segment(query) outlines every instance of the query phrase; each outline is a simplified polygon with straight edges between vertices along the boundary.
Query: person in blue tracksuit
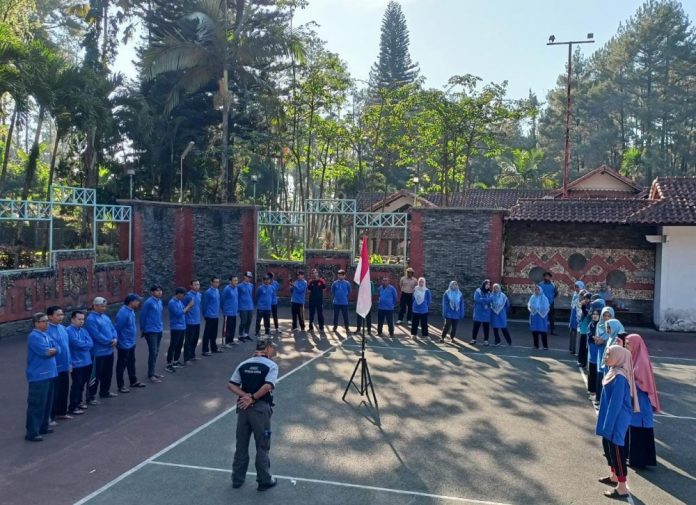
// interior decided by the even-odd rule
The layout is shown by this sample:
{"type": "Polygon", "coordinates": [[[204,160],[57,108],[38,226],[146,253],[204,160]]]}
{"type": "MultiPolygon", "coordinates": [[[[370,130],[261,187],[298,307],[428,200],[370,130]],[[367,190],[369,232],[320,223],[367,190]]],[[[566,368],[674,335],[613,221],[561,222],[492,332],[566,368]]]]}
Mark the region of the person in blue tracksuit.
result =
{"type": "Polygon", "coordinates": [[[554,308],[555,300],[558,295],[558,290],[556,286],[552,281],[552,272],[545,272],[543,275],[543,279],[539,286],[549,302],[549,311],[547,316],[548,320],[548,328],[551,335],[556,335],[555,330],[555,321],[554,308]]]}
{"type": "Polygon", "coordinates": [[[378,289],[378,311],[377,334],[378,336],[382,336],[382,332],[384,321],[386,320],[390,337],[394,338],[394,324],[393,317],[394,309],[399,301],[397,292],[394,286],[390,284],[388,275],[381,278],[381,284],[378,289]]]}
{"type": "Polygon", "coordinates": [[[153,285],[150,289],[151,296],[143,303],[140,315],[140,328],[143,338],[145,338],[148,346],[148,379],[154,383],[159,383],[164,376],[156,373],[156,364],[163,332],[163,308],[162,297],[163,291],[161,286],[157,285],[153,285]]]}
{"type": "Polygon", "coordinates": [[[200,335],[201,315],[201,304],[202,296],[200,292],[200,281],[196,280],[192,280],[190,284],[190,288],[183,300],[184,307],[192,304],[191,309],[185,313],[186,329],[184,348],[184,360],[186,365],[190,365],[196,359],[195,352],[200,335]]]}
{"type": "Polygon", "coordinates": [[[304,307],[308,284],[306,280],[304,271],[301,270],[297,272],[297,279],[291,283],[291,304],[292,324],[291,331],[296,330],[298,326],[303,331],[305,330],[304,311],[304,307]]]}
{"type": "Polygon", "coordinates": [[[252,272],[247,271],[244,276],[243,281],[238,286],[238,306],[240,323],[239,326],[239,341],[241,342],[251,340],[249,335],[254,307],[254,284],[252,283],[253,277],[252,272]]]}
{"type": "Polygon", "coordinates": [[[224,320],[223,329],[226,348],[230,348],[236,343],[234,339],[236,330],[236,325],[239,308],[239,304],[238,277],[232,275],[229,279],[229,283],[224,289],[221,298],[222,309],[224,320]]]}
{"type": "Polygon", "coordinates": [[[342,269],[338,271],[338,279],[333,282],[331,288],[333,299],[333,331],[336,332],[338,328],[339,312],[342,313],[344,325],[346,330],[346,334],[350,333],[349,327],[348,306],[350,293],[352,288],[350,282],[345,277],[346,271],[342,269]]]}
{"type": "Polygon", "coordinates": [[[255,335],[258,340],[260,335],[261,321],[263,319],[265,335],[270,335],[270,320],[272,312],[272,305],[274,289],[271,283],[272,281],[270,277],[264,276],[262,285],[257,288],[256,295],[256,301],[257,311],[256,316],[255,335]]]}
{"type": "Polygon", "coordinates": [[[604,361],[604,354],[609,345],[609,334],[606,330],[606,323],[610,320],[614,318],[614,310],[610,307],[603,307],[600,312],[600,318],[597,324],[595,336],[595,341],[597,345],[597,381],[595,398],[594,403],[598,407],[601,396],[603,375],[608,369],[604,361]]]}
{"type": "Polygon", "coordinates": [[[607,349],[605,357],[607,371],[603,378],[603,390],[600,402],[595,434],[602,437],[602,444],[607,462],[611,469],[610,475],[599,480],[609,486],[616,484],[615,488],[605,493],[607,497],[618,499],[628,497],[626,454],[625,440],[630,424],[632,412],[638,412],[638,403],[630,352],[621,346],[613,345],[607,349]]]}
{"type": "Polygon", "coordinates": [[[137,378],[135,363],[135,353],[137,338],[136,311],[140,305],[141,299],[137,294],[129,294],[125,299],[123,304],[115,316],[115,326],[118,340],[116,348],[117,353],[116,372],[116,376],[117,386],[120,393],[129,393],[130,389],[125,385],[123,377],[124,371],[128,372],[129,383],[130,387],[145,387],[145,385],[139,382],[137,378]]]}
{"type": "Polygon", "coordinates": [[[477,338],[480,326],[483,326],[484,340],[484,345],[489,345],[489,334],[491,315],[490,303],[491,289],[491,284],[490,280],[486,279],[479,288],[477,288],[474,294],[473,322],[472,337],[470,344],[475,345],[477,342],[477,338]]]}
{"type": "Polygon", "coordinates": [[[93,369],[93,376],[89,383],[88,404],[97,406],[100,402],[96,399],[97,391],[101,399],[112,398],[119,395],[110,391],[113,374],[114,362],[114,349],[118,341],[115,327],[106,312],[107,308],[107,300],[102,297],[97,297],[93,300],[92,309],[87,316],[85,326],[94,344],[93,351],[94,358],[93,369]]]}
{"type": "Polygon", "coordinates": [[[59,350],[47,331],[49,322],[48,316],[44,313],[36,313],[33,317],[34,328],[30,333],[27,340],[27,359],[26,376],[28,383],[28,391],[25,438],[27,441],[38,442],[43,440],[42,435],[54,432],[49,426],[49,422],[53,401],[53,391],[54,379],[58,375],[55,356],[59,353],[59,350]]]}
{"type": "Polygon", "coordinates": [[[501,342],[499,331],[501,331],[508,345],[511,345],[511,337],[507,325],[507,312],[510,306],[509,298],[502,291],[500,284],[495,283],[493,286],[492,294],[490,299],[491,315],[491,324],[494,334],[494,345],[499,346],[501,342]]]}
{"type": "Polygon", "coordinates": [[[210,356],[214,353],[223,352],[217,345],[217,336],[219,325],[219,318],[221,306],[220,301],[220,292],[219,290],[220,280],[217,276],[210,279],[210,286],[204,293],[202,299],[202,309],[205,322],[205,326],[203,335],[202,352],[202,356],[210,356]]]}
{"type": "Polygon", "coordinates": [[[444,342],[449,332],[452,343],[456,337],[456,333],[458,322],[464,318],[465,310],[465,303],[457,281],[452,280],[449,284],[448,288],[443,295],[442,302],[442,316],[445,321],[440,342],[444,342]]]}
{"type": "Polygon", "coordinates": [[[267,274],[271,280],[271,285],[274,290],[273,299],[271,307],[271,314],[275,332],[277,335],[279,331],[278,314],[278,293],[280,289],[280,285],[272,272],[267,272],[267,274]]]}
{"type": "Polygon", "coordinates": [[[549,304],[548,299],[543,293],[539,285],[534,285],[534,292],[529,299],[527,307],[530,314],[529,322],[530,330],[532,333],[535,350],[539,348],[539,337],[541,337],[543,348],[548,351],[548,342],[547,337],[549,304]]]}
{"type": "Polygon", "coordinates": [[[183,301],[187,291],[182,287],[177,287],[173,297],[171,297],[168,303],[168,309],[170,329],[170,342],[166,357],[167,363],[165,370],[171,373],[184,366],[180,361],[181,354],[184,343],[186,332],[186,327],[185,314],[192,309],[194,303],[192,298],[185,307],[183,301]]]}
{"type": "Polygon", "coordinates": [[[568,325],[569,329],[569,351],[574,355],[579,351],[577,339],[578,335],[578,324],[581,313],[581,304],[582,298],[581,293],[585,288],[584,282],[580,281],[576,281],[574,284],[574,289],[571,300],[571,308],[568,325]]]}
{"type": "Polygon", "coordinates": [[[85,322],[85,312],[78,310],[74,310],[71,314],[71,323],[67,330],[69,341],[72,369],[71,376],[72,382],[68,410],[71,415],[83,415],[87,406],[85,402],[85,388],[89,381],[92,368],[92,350],[94,345],[91,338],[88,333],[83,327],[85,322]]]}
{"type": "Polygon", "coordinates": [[[588,361],[588,326],[591,319],[591,314],[590,310],[591,306],[591,294],[584,289],[581,290],[579,295],[580,299],[577,317],[578,325],[577,331],[579,335],[579,339],[577,359],[577,366],[581,368],[586,368],[588,361]]]}
{"type": "Polygon", "coordinates": [[[57,370],[58,374],[54,381],[54,393],[52,409],[51,420],[63,420],[72,419],[72,416],[68,414],[68,402],[70,381],[71,359],[68,334],[66,329],[62,323],[64,319],[64,311],[58,306],[49,306],[46,312],[49,318],[48,332],[59,351],[55,358],[57,370]]]}
{"type": "Polygon", "coordinates": [[[412,316],[411,336],[416,338],[419,324],[421,327],[421,334],[424,338],[429,336],[428,327],[428,317],[432,296],[430,291],[426,286],[426,281],[424,277],[420,277],[417,282],[417,286],[414,290],[412,304],[412,316]]]}

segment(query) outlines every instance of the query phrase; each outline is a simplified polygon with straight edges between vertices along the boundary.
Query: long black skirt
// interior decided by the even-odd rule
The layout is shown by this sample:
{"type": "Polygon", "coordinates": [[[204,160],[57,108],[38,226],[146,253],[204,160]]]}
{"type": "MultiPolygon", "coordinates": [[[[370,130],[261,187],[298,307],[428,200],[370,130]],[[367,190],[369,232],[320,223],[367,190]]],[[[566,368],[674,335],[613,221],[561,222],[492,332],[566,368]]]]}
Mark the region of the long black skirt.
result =
{"type": "Polygon", "coordinates": [[[595,393],[597,386],[597,364],[590,362],[589,365],[587,385],[587,389],[589,393],[595,393]]]}
{"type": "Polygon", "coordinates": [[[656,452],[654,436],[654,428],[635,427],[631,426],[627,432],[625,445],[628,453],[628,464],[634,468],[643,468],[649,466],[657,466],[656,456],[656,452]]]}

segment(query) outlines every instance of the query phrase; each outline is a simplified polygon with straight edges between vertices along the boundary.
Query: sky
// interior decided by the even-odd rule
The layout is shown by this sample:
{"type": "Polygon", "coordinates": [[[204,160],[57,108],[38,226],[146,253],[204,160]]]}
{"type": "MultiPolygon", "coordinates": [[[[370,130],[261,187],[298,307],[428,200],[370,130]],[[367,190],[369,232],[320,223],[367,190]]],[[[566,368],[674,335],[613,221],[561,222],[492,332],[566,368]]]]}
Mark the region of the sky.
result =
{"type": "MultiPolygon", "coordinates": [[[[615,33],[620,23],[631,17],[643,2],[639,0],[400,0],[410,33],[410,49],[412,61],[418,62],[427,87],[442,88],[451,76],[469,73],[481,77],[485,83],[508,81],[508,99],[525,98],[531,88],[542,101],[548,91],[554,87],[558,76],[564,71],[567,54],[567,46],[546,46],[549,35],[554,34],[557,41],[584,40],[588,32],[594,33],[595,43],[581,46],[582,53],[589,55],[604,45],[615,33]]],[[[315,21],[318,36],[326,41],[329,50],[338,54],[347,64],[352,76],[357,79],[368,80],[370,68],[378,56],[381,20],[388,0],[309,0],[309,7],[296,13],[295,22],[299,24],[315,21]]],[[[133,77],[133,48],[129,47],[122,50],[117,61],[117,70],[133,77]]],[[[696,17],[696,0],[681,2],[692,23],[696,17]]]]}

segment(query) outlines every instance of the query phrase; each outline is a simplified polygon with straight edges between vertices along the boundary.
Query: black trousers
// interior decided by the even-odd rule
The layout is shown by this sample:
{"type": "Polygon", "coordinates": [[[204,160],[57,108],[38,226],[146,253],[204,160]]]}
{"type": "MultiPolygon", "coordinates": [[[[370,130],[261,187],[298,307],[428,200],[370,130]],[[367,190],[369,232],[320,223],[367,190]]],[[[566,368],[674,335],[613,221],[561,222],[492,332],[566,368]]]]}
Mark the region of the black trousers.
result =
{"type": "Polygon", "coordinates": [[[338,327],[339,311],[342,315],[344,324],[346,331],[349,331],[349,322],[348,309],[348,305],[334,305],[333,310],[333,323],[334,329],[338,327]]]}
{"type": "Polygon", "coordinates": [[[260,335],[261,320],[263,319],[264,327],[266,335],[270,335],[270,328],[271,310],[257,310],[256,317],[255,331],[255,335],[260,335]]]}
{"type": "Polygon", "coordinates": [[[602,438],[602,443],[605,457],[609,466],[610,466],[616,475],[619,482],[625,482],[627,475],[626,452],[626,447],[615,444],[606,438],[602,438]]]}
{"type": "Polygon", "coordinates": [[[455,319],[446,318],[442,333],[443,340],[449,332],[452,339],[456,338],[456,332],[459,320],[455,319]]]}
{"type": "Polygon", "coordinates": [[[371,335],[372,331],[372,319],[371,315],[372,311],[370,310],[365,318],[364,318],[358,314],[356,316],[356,332],[359,333],[361,332],[364,326],[367,333],[371,335]]]}
{"type": "Polygon", "coordinates": [[[310,326],[314,323],[315,313],[316,313],[318,325],[320,330],[323,330],[324,326],[323,302],[313,302],[310,298],[309,303],[309,322],[310,326]]]}
{"type": "Polygon", "coordinates": [[[224,331],[225,332],[224,336],[225,344],[232,344],[234,341],[236,326],[237,316],[225,316],[224,331]]]}
{"type": "Polygon", "coordinates": [[[428,313],[421,314],[415,313],[412,316],[411,335],[416,336],[418,331],[419,323],[421,327],[421,333],[423,337],[429,337],[428,326],[428,313]]]}
{"type": "Polygon", "coordinates": [[[186,329],[185,341],[184,346],[184,360],[189,361],[195,358],[195,352],[198,342],[200,334],[200,324],[187,324],[186,329]]]}
{"type": "Polygon", "coordinates": [[[578,360],[578,364],[583,367],[587,366],[588,353],[587,338],[587,334],[580,334],[579,339],[579,343],[577,352],[578,360]]]}
{"type": "Polygon", "coordinates": [[[68,414],[68,402],[70,382],[70,375],[68,371],[63,372],[59,372],[58,375],[54,380],[54,390],[51,419],[55,419],[58,416],[62,416],[68,414]]]}
{"type": "Polygon", "coordinates": [[[239,317],[240,321],[239,332],[240,337],[248,337],[250,331],[253,313],[253,310],[239,310],[239,317]]]}
{"type": "Polygon", "coordinates": [[[543,347],[548,350],[548,345],[547,332],[534,331],[532,332],[534,347],[538,349],[539,347],[539,337],[541,337],[543,347]]]}
{"type": "Polygon", "coordinates": [[[271,312],[275,330],[278,330],[279,326],[278,321],[278,306],[279,305],[275,304],[271,306],[271,312]]]}
{"type": "Polygon", "coordinates": [[[89,399],[91,400],[95,399],[98,391],[101,397],[107,396],[109,394],[112,380],[114,363],[114,356],[113,353],[106,356],[97,356],[94,360],[94,368],[95,374],[94,381],[89,384],[89,399]]]}
{"type": "Polygon", "coordinates": [[[383,325],[386,318],[387,324],[390,338],[394,336],[394,331],[393,310],[385,309],[378,309],[377,335],[381,335],[382,333],[383,325]]]}
{"type": "Polygon", "coordinates": [[[577,346],[577,330],[573,329],[569,329],[569,350],[572,354],[576,354],[577,346]]]}
{"type": "Polygon", "coordinates": [[[91,376],[92,364],[86,366],[74,368],[71,373],[72,383],[70,393],[68,411],[70,412],[78,408],[80,404],[84,401],[85,386],[88,384],[90,376],[91,376]]]}
{"type": "Polygon", "coordinates": [[[205,317],[205,326],[204,330],[202,348],[202,352],[210,352],[208,351],[217,352],[218,350],[217,344],[216,340],[218,331],[219,318],[213,318],[205,317]]]}
{"type": "Polygon", "coordinates": [[[167,353],[167,363],[170,364],[174,362],[178,362],[180,358],[186,334],[186,330],[179,330],[171,329],[170,332],[170,342],[167,353]]]}
{"type": "Polygon", "coordinates": [[[299,322],[299,326],[303,331],[305,330],[304,311],[304,304],[292,302],[291,304],[292,324],[292,328],[293,330],[297,328],[299,322]]]}
{"type": "Polygon", "coordinates": [[[138,381],[136,374],[135,361],[135,345],[131,349],[117,349],[116,378],[118,389],[124,387],[123,373],[127,368],[129,380],[129,385],[135,385],[138,381]]]}
{"type": "Polygon", "coordinates": [[[552,334],[555,333],[555,323],[554,304],[552,303],[551,302],[550,306],[547,318],[548,318],[549,329],[552,334]]]}
{"type": "Polygon", "coordinates": [[[400,296],[399,311],[397,320],[402,320],[405,313],[408,321],[412,321],[412,317],[413,293],[404,293],[402,292],[400,296]]]}
{"type": "Polygon", "coordinates": [[[484,336],[484,342],[487,342],[489,339],[490,323],[488,322],[474,321],[473,323],[472,336],[472,340],[476,340],[478,335],[479,329],[482,325],[484,336]]]}
{"type": "Polygon", "coordinates": [[[499,333],[499,329],[500,331],[501,329],[503,336],[508,344],[511,345],[511,337],[508,328],[493,328],[494,336],[494,340],[496,344],[500,343],[501,341],[499,333]]]}
{"type": "Polygon", "coordinates": [[[601,396],[603,388],[603,380],[604,374],[601,370],[598,363],[597,367],[596,382],[595,400],[599,403],[601,396]]]}
{"type": "Polygon", "coordinates": [[[587,387],[588,393],[595,393],[597,388],[597,364],[590,362],[588,368],[588,372],[587,387]]]}

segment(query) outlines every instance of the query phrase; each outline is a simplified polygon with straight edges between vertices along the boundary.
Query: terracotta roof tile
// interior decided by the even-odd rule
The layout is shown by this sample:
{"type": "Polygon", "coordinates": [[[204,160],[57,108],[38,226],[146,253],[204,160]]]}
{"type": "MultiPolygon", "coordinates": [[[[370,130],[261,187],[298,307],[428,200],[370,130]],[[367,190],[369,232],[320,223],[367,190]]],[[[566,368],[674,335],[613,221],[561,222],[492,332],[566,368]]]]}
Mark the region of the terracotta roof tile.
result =
{"type": "Polygon", "coordinates": [[[650,193],[650,205],[633,213],[627,220],[632,223],[643,224],[682,225],[696,225],[696,177],[657,177],[653,183],[650,193]]]}
{"type": "Polygon", "coordinates": [[[537,221],[587,223],[626,223],[629,216],[652,204],[648,201],[628,199],[602,199],[582,200],[570,199],[566,200],[550,199],[528,199],[519,201],[510,211],[506,219],[516,221],[537,221]]]}
{"type": "Polygon", "coordinates": [[[548,191],[536,189],[471,189],[456,193],[449,196],[449,201],[446,203],[442,194],[431,194],[427,196],[427,199],[439,207],[466,208],[497,209],[509,209],[516,204],[519,199],[526,198],[541,198],[549,194],[548,191]]]}

